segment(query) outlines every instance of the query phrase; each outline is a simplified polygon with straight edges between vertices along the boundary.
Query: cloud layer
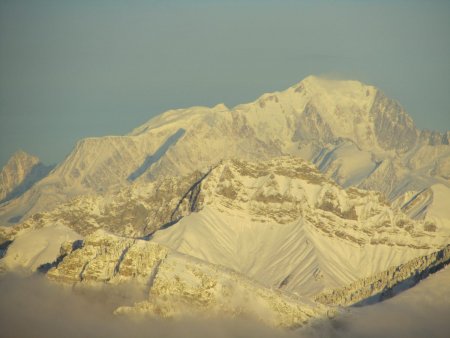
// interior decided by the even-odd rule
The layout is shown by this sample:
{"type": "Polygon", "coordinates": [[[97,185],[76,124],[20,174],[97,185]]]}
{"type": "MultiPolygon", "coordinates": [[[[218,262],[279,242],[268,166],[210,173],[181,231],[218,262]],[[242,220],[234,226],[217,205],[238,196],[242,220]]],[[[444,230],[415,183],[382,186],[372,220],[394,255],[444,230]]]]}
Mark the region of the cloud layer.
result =
{"type": "Polygon", "coordinates": [[[131,304],[144,296],[140,289],[132,285],[93,290],[64,287],[51,283],[41,276],[24,277],[8,274],[0,277],[0,321],[1,335],[5,337],[46,337],[50,338],[57,337],[159,337],[173,338],[178,337],[192,338],[203,337],[233,338],[244,337],[316,338],[323,337],[353,338],[360,337],[447,337],[450,330],[450,289],[450,269],[447,268],[411,289],[385,302],[362,308],[354,308],[331,320],[316,321],[310,326],[294,331],[282,331],[265,327],[259,323],[243,320],[203,320],[199,318],[186,318],[182,320],[169,320],[133,319],[113,315],[112,311],[120,304],[131,304]]]}

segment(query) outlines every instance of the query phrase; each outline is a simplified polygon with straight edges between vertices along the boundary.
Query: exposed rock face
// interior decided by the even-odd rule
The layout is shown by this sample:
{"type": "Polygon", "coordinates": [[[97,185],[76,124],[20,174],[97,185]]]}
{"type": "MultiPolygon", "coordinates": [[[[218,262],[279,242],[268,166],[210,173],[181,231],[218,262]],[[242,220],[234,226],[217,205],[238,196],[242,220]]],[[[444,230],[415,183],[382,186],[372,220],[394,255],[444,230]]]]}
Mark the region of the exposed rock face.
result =
{"type": "Polygon", "coordinates": [[[141,240],[119,237],[109,234],[102,230],[98,230],[84,240],[81,248],[73,250],[71,246],[64,245],[61,251],[62,261],[56,267],[49,270],[47,274],[50,279],[67,282],[107,282],[113,279],[118,282],[133,279],[148,279],[155,265],[167,256],[168,250],[162,246],[141,240]]]}
{"type": "Polygon", "coordinates": [[[60,205],[50,212],[37,213],[22,223],[12,228],[0,228],[4,238],[12,238],[24,229],[45,227],[51,224],[62,224],[84,236],[92,233],[99,229],[103,229],[112,233],[125,236],[142,237],[150,234],[161,227],[169,224],[190,213],[196,209],[186,204],[185,197],[189,199],[189,191],[204,174],[197,172],[181,177],[163,177],[144,185],[137,183],[111,194],[101,195],[86,195],[75,198],[69,202],[60,205]]]}
{"type": "Polygon", "coordinates": [[[135,280],[147,289],[148,298],[130,307],[119,307],[115,313],[130,314],[143,314],[167,318],[195,313],[206,316],[226,316],[235,317],[244,315],[253,317],[274,326],[290,327],[301,326],[310,319],[325,314],[327,307],[290,297],[282,293],[265,288],[237,273],[175,252],[158,244],[141,240],[135,240],[114,236],[99,230],[86,238],[79,249],[62,250],[62,261],[48,272],[48,277],[53,280],[73,284],[90,284],[101,283],[118,284],[135,280]]]}
{"type": "Polygon", "coordinates": [[[378,92],[374,100],[371,110],[371,114],[374,118],[375,131],[378,142],[382,148],[387,150],[392,149],[398,150],[400,152],[406,152],[412,148],[416,144],[418,136],[418,132],[413,121],[402,108],[398,103],[386,97],[382,94],[378,92]]]}
{"type": "Polygon", "coordinates": [[[297,119],[296,124],[296,128],[293,136],[291,140],[295,142],[300,141],[318,141],[326,143],[332,143],[336,138],[332,131],[332,129],[326,121],[324,121],[316,107],[312,104],[308,104],[305,108],[303,114],[297,119]]]}
{"type": "Polygon", "coordinates": [[[379,301],[394,296],[396,293],[413,286],[433,272],[437,271],[450,263],[450,245],[448,245],[440,250],[431,254],[415,258],[405,263],[352,283],[341,289],[327,290],[316,296],[315,299],[320,302],[329,305],[339,305],[343,306],[352,305],[359,302],[364,303],[369,303],[379,301]]]}

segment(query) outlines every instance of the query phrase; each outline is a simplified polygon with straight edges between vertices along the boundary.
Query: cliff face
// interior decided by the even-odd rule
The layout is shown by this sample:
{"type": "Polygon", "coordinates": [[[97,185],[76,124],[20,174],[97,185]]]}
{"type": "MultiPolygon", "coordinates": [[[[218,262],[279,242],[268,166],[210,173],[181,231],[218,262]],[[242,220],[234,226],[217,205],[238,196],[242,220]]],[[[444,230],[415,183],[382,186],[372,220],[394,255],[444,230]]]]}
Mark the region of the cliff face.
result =
{"type": "Polygon", "coordinates": [[[441,269],[450,263],[450,244],[440,250],[427,255],[418,257],[398,266],[392,267],[386,270],[356,281],[342,288],[329,290],[324,291],[315,297],[316,300],[327,305],[336,305],[345,306],[357,304],[368,304],[377,302],[392,297],[398,293],[413,286],[429,276],[428,275],[441,269]]]}
{"type": "Polygon", "coordinates": [[[116,314],[144,315],[167,318],[193,314],[210,317],[218,316],[233,317],[245,316],[254,318],[272,326],[291,327],[301,326],[312,318],[324,315],[327,310],[326,306],[290,297],[280,292],[266,288],[238,273],[173,251],[168,248],[158,244],[142,240],[129,239],[108,234],[102,231],[97,231],[85,239],[76,249],[71,241],[62,246],[60,262],[48,271],[47,275],[51,280],[79,285],[94,285],[98,283],[116,284],[134,282],[146,289],[147,298],[131,306],[118,307],[116,314]]]}

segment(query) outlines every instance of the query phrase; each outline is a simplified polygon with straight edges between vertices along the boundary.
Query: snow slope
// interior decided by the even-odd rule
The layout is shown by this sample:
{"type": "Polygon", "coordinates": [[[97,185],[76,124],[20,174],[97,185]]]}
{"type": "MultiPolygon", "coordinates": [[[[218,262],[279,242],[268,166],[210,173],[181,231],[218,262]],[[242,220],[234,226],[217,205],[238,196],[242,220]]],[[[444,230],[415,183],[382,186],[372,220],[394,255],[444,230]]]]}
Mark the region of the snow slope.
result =
{"type": "Polygon", "coordinates": [[[211,171],[201,183],[197,198],[197,211],[183,218],[175,224],[157,231],[151,240],[181,252],[215,264],[223,265],[248,276],[270,287],[279,288],[305,296],[310,296],[326,288],[342,286],[435,250],[449,241],[449,232],[426,231],[423,222],[418,223],[406,218],[400,210],[393,209],[380,200],[379,195],[353,189],[346,191],[324,177],[311,166],[298,159],[285,157],[263,162],[225,161],[211,171]]]}
{"type": "Polygon", "coordinates": [[[81,236],[68,227],[61,225],[51,225],[38,229],[27,229],[20,234],[8,248],[6,255],[0,262],[3,268],[10,270],[18,268],[34,271],[44,264],[54,262],[60,255],[60,249],[62,244],[68,241],[72,242],[81,238],[81,236]]]}

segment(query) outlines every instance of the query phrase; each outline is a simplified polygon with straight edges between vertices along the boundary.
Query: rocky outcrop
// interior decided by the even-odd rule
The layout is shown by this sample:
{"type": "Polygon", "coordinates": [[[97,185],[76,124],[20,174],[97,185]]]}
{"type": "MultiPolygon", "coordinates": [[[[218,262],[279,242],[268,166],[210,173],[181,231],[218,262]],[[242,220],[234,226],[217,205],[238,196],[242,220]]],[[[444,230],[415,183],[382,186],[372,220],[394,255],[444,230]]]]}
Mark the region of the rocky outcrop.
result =
{"type": "Polygon", "coordinates": [[[326,314],[327,307],[289,297],[281,292],[265,288],[237,273],[175,252],[158,244],[142,240],[137,240],[114,236],[103,231],[98,231],[86,238],[78,248],[74,249],[73,243],[68,243],[62,246],[61,257],[56,265],[48,271],[47,275],[51,280],[78,285],[94,285],[99,283],[118,284],[132,281],[146,289],[148,297],[132,306],[118,307],[116,314],[136,314],[167,318],[196,314],[210,317],[217,316],[224,317],[249,316],[274,326],[289,327],[301,326],[312,318],[326,314]]]}
{"type": "Polygon", "coordinates": [[[378,92],[373,103],[370,114],[374,117],[374,124],[378,142],[385,150],[393,149],[403,153],[408,151],[416,144],[418,137],[418,132],[413,121],[402,108],[398,103],[379,92],[378,92]]]}
{"type": "Polygon", "coordinates": [[[358,280],[340,289],[327,290],[316,296],[315,300],[324,304],[346,306],[356,304],[366,304],[383,300],[413,286],[429,275],[441,269],[450,263],[450,244],[440,250],[424,256],[418,257],[398,266],[392,267],[386,270],[366,278],[358,280]]]}
{"type": "Polygon", "coordinates": [[[12,238],[23,229],[45,227],[50,224],[58,223],[63,224],[82,235],[87,235],[101,229],[120,235],[136,237],[142,237],[150,234],[161,227],[172,223],[179,218],[192,212],[191,208],[182,203],[183,196],[188,193],[197,180],[201,178],[203,174],[198,171],[183,177],[164,177],[155,181],[142,186],[138,183],[120,190],[112,194],[100,195],[90,195],[78,197],[64,204],[60,205],[50,212],[43,212],[37,213],[22,223],[14,227],[4,230],[4,237],[12,238]]]}

